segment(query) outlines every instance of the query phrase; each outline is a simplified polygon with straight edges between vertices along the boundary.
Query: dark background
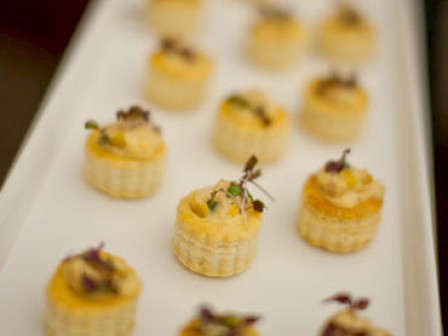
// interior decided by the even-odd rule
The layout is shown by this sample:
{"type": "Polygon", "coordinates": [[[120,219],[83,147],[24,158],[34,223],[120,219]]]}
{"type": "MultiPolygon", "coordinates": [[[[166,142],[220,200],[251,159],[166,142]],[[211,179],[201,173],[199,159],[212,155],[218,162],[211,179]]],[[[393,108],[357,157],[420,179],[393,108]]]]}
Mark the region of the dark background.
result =
{"type": "MultiPolygon", "coordinates": [[[[78,22],[89,1],[84,0],[0,0],[0,151],[2,155],[0,161],[0,186],[10,167],[35,113],[78,22]]],[[[448,224],[448,69],[448,1],[436,1],[426,0],[425,5],[426,24],[425,33],[427,37],[425,48],[428,60],[427,66],[429,78],[432,130],[434,164],[436,200],[441,301],[444,325],[448,326],[448,294],[447,290],[448,280],[448,264],[445,260],[448,253],[445,249],[447,245],[448,231],[441,223],[448,224]]]]}

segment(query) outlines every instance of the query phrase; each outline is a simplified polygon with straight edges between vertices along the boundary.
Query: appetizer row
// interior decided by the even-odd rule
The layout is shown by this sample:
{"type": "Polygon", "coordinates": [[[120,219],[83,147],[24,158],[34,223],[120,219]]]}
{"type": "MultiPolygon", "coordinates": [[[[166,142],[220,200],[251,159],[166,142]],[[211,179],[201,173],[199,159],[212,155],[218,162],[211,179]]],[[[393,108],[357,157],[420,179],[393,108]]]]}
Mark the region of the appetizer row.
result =
{"type": "MultiPolygon", "coordinates": [[[[238,180],[222,180],[213,186],[203,188],[193,192],[180,201],[173,249],[179,260],[191,270],[210,276],[229,276],[240,272],[247,268],[255,256],[258,232],[261,226],[264,203],[249,192],[248,186],[252,185],[261,190],[268,198],[273,199],[256,181],[261,175],[261,170],[256,167],[259,159],[252,155],[245,164],[242,177],[238,180]]],[[[300,235],[311,244],[335,252],[351,252],[364,248],[373,238],[380,220],[384,193],[384,187],[365,170],[352,167],[347,163],[346,156],[350,151],[345,150],[340,160],[327,162],[318,172],[310,176],[305,184],[297,224],[300,235]]],[[[137,107],[133,107],[128,111],[117,112],[117,123],[102,127],[90,120],[85,126],[94,129],[87,140],[84,171],[87,181],[95,188],[111,196],[130,199],[148,196],[155,192],[162,183],[165,165],[167,147],[160,134],[160,128],[154,125],[147,112],[137,107]]],[[[237,151],[242,146],[235,142],[227,147],[239,160],[246,154],[237,151]]],[[[253,146],[247,149],[267,153],[276,152],[267,145],[253,146]]],[[[227,131],[220,135],[230,141],[237,136],[235,132],[227,131]]]]}
{"type": "MultiPolygon", "coordinates": [[[[295,63],[306,48],[310,37],[304,25],[287,10],[270,4],[259,6],[259,18],[251,27],[247,44],[247,56],[256,65],[270,69],[284,69],[295,63]]],[[[321,23],[317,32],[317,50],[323,55],[334,61],[355,64],[359,64],[367,61],[372,57],[375,41],[374,27],[357,11],[346,3],[341,3],[334,14],[321,23]]],[[[161,36],[178,37],[185,37],[198,29],[202,8],[204,4],[204,0],[148,0],[146,16],[151,27],[161,36]]]]}
{"type": "MultiPolygon", "coordinates": [[[[122,259],[103,250],[103,245],[96,248],[92,248],[78,254],[69,256],[58,267],[47,288],[46,299],[45,328],[47,336],[127,336],[132,334],[136,321],[136,313],[138,300],[142,290],[142,283],[134,270],[122,259]]],[[[256,324],[260,319],[260,315],[244,315],[236,313],[225,313],[215,312],[207,307],[202,307],[197,315],[192,318],[179,332],[178,336],[257,336],[256,324]]],[[[346,308],[338,312],[325,322],[318,335],[325,336],[391,336],[388,332],[375,326],[366,318],[357,313],[367,307],[370,301],[364,298],[354,299],[348,294],[342,293],[331,297],[323,302],[337,302],[344,304],[346,308]]]]}
{"type": "MultiPolygon", "coordinates": [[[[271,153],[262,153],[258,154],[261,161],[272,161],[281,156],[288,132],[288,118],[283,108],[264,94],[257,91],[246,91],[229,96],[221,105],[219,115],[219,125],[215,139],[215,143],[220,151],[240,162],[247,158],[250,153],[259,151],[258,147],[271,148],[271,153]],[[242,153],[234,154],[235,143],[253,142],[256,148],[246,149],[242,153]]],[[[333,73],[328,76],[314,79],[306,88],[300,115],[300,123],[309,134],[327,142],[341,142],[352,141],[358,138],[362,131],[368,107],[368,96],[353,74],[345,77],[333,73]]],[[[209,57],[177,40],[163,39],[160,50],[151,56],[145,92],[151,102],[163,108],[173,110],[184,110],[197,106],[204,98],[212,68],[212,62],[209,57]]]]}

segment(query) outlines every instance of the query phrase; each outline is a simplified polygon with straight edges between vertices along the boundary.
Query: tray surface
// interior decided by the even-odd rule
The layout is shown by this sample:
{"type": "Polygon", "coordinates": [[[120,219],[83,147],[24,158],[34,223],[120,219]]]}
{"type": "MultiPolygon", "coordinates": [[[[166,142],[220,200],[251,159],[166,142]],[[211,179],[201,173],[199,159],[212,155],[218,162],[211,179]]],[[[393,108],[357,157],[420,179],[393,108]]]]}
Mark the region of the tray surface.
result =
{"type": "MultiPolygon", "coordinates": [[[[294,225],[304,180],[328,159],[338,157],[344,146],[323,144],[307,137],[296,125],[304,87],[314,76],[327,73],[331,66],[324,60],[310,53],[293,70],[286,73],[265,72],[251,66],[245,59],[242,51],[246,32],[254,14],[245,1],[209,1],[202,32],[196,42],[214,58],[216,67],[210,92],[201,108],[187,113],[168,113],[152,105],[144,99],[142,91],[148,55],[157,47],[157,40],[143,24],[141,1],[98,1],[91,10],[90,18],[44,108],[40,119],[17,166],[17,170],[36,159],[35,175],[27,175],[21,184],[22,203],[11,204],[14,182],[21,177],[15,171],[10,178],[10,187],[5,187],[0,204],[3,214],[0,219],[0,296],[0,335],[42,335],[42,320],[44,309],[44,289],[58,262],[67,255],[104,241],[108,250],[124,258],[135,267],[144,282],[144,292],[140,300],[135,335],[174,335],[193,314],[200,303],[208,303],[216,308],[259,313],[264,317],[258,328],[265,335],[314,335],[328,316],[339,308],[320,304],[322,299],[342,290],[373,299],[367,314],[376,323],[397,335],[440,335],[437,301],[433,296],[425,298],[426,289],[435,287],[432,267],[417,276],[407,265],[434,263],[432,245],[424,241],[416,253],[410,253],[409,246],[415,238],[406,233],[404,222],[412,213],[410,201],[419,215],[416,226],[430,236],[431,219],[425,210],[429,200],[419,184],[425,172],[406,165],[425,158],[418,149],[416,158],[406,154],[414,149],[407,139],[411,137],[421,146],[422,141],[412,121],[407,129],[400,127],[406,105],[401,82],[400,51],[396,47],[400,31],[394,24],[399,6],[389,6],[387,0],[359,1],[359,6],[377,27],[379,50],[373,63],[359,70],[359,77],[369,94],[371,102],[365,131],[359,141],[351,145],[350,163],[367,168],[387,186],[383,217],[376,239],[368,248],[358,253],[347,255],[330,254],[311,247],[297,235],[294,225]],[[258,255],[252,266],[243,274],[227,279],[210,279],[190,273],[176,261],[170,250],[177,205],[180,198],[196,188],[213,184],[220,178],[239,178],[241,167],[226,161],[213,150],[210,140],[212,126],[219,101],[230,93],[245,88],[261,88],[287,108],[294,124],[291,141],[285,158],[277,164],[263,167],[264,174],[261,181],[277,199],[268,205],[260,238],[258,255]],[[138,103],[151,109],[169,147],[166,179],[160,191],[152,198],[136,201],[125,201],[108,198],[89,187],[82,176],[83,150],[87,133],[83,128],[84,121],[93,118],[101,122],[111,121],[116,110],[138,103]],[[407,275],[423,277],[412,297],[408,297],[407,275]],[[409,310],[414,303],[420,303],[425,310],[423,316],[409,321],[416,313],[409,310]],[[418,192],[414,199],[408,201],[410,190],[418,192]],[[416,184],[412,190],[404,186],[406,181],[416,184]]],[[[300,19],[310,27],[332,9],[327,0],[290,3],[300,19]]]]}

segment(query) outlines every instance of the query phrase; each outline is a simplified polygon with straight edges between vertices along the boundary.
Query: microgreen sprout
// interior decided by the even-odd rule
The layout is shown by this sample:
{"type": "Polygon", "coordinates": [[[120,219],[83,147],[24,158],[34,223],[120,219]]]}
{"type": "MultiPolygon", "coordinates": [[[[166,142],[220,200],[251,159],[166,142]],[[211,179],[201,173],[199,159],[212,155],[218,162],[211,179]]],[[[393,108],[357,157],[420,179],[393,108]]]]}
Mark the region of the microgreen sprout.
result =
{"type": "Polygon", "coordinates": [[[217,193],[222,193],[229,198],[238,206],[239,212],[243,217],[247,228],[247,224],[246,211],[252,208],[257,212],[262,213],[266,207],[262,201],[254,198],[248,189],[248,183],[252,184],[265,194],[271,201],[274,201],[273,197],[262,187],[255,181],[258,178],[262,175],[261,170],[256,167],[258,160],[253,154],[245,164],[243,171],[244,175],[237,181],[232,181],[226,190],[222,189],[213,190],[207,203],[209,210],[213,212],[219,205],[216,199],[217,193]]]}
{"type": "Polygon", "coordinates": [[[214,312],[208,307],[200,307],[199,318],[198,332],[201,334],[208,334],[207,331],[210,330],[219,330],[223,332],[218,333],[223,336],[242,336],[244,333],[244,329],[253,325],[260,320],[261,317],[257,315],[251,315],[243,316],[232,314],[218,314],[214,312]]]}
{"type": "Polygon", "coordinates": [[[364,310],[368,307],[369,303],[369,299],[367,298],[352,298],[351,294],[344,293],[340,293],[328,298],[323,301],[324,303],[333,302],[337,302],[341,304],[347,305],[348,307],[352,312],[364,310]]]}
{"type": "Polygon", "coordinates": [[[344,150],[340,159],[336,161],[331,160],[325,164],[325,171],[327,172],[338,173],[342,171],[343,169],[350,168],[350,166],[346,161],[346,157],[350,152],[350,148],[349,150],[348,148],[344,150]]]}
{"type": "Polygon", "coordinates": [[[127,111],[123,110],[118,111],[116,114],[117,121],[128,122],[149,122],[150,112],[145,110],[142,108],[138,106],[135,105],[130,107],[127,111]]]}
{"type": "MultiPolygon", "coordinates": [[[[150,115],[150,111],[147,111],[142,108],[138,106],[134,105],[127,110],[120,110],[116,113],[116,117],[118,124],[126,128],[131,129],[135,127],[139,126],[143,124],[150,124],[153,130],[158,133],[161,133],[161,129],[151,121],[150,115]]],[[[85,124],[85,129],[92,129],[100,131],[99,144],[102,145],[110,145],[112,146],[117,145],[110,138],[107,133],[107,127],[100,127],[98,123],[94,120],[88,120],[85,124]]]]}

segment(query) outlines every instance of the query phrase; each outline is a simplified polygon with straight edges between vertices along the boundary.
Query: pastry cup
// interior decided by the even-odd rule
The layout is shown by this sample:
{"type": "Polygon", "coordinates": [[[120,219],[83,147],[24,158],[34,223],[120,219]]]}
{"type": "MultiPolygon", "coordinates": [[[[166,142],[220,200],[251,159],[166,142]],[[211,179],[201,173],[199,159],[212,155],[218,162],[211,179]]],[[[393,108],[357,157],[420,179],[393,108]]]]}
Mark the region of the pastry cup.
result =
{"type": "Polygon", "coordinates": [[[357,64],[364,63],[372,58],[375,42],[375,34],[374,30],[369,23],[363,21],[356,25],[349,25],[345,24],[337,17],[333,17],[325,21],[319,30],[318,34],[317,43],[320,53],[329,58],[335,62],[353,64],[357,64]]]}
{"type": "Polygon", "coordinates": [[[326,142],[343,142],[352,141],[358,138],[362,132],[365,122],[367,111],[368,98],[366,93],[359,87],[353,88],[355,97],[350,103],[338,103],[328,99],[318,93],[320,83],[316,80],[310,84],[306,90],[300,120],[301,125],[307,133],[317,138],[326,142]]]}
{"type": "Polygon", "coordinates": [[[146,14],[147,20],[151,28],[155,30],[159,34],[163,36],[178,37],[182,37],[192,33],[198,29],[203,5],[203,0],[148,0],[146,14]]]}
{"type": "Polygon", "coordinates": [[[227,100],[221,104],[215,124],[213,136],[213,143],[216,150],[227,158],[238,163],[243,163],[253,154],[258,157],[260,163],[269,163],[277,161],[284,155],[286,149],[290,131],[288,114],[278,106],[276,116],[270,125],[266,126],[258,120],[250,119],[242,120],[235,116],[232,105],[227,100]]]}
{"type": "Polygon", "coordinates": [[[171,110],[183,110],[193,108],[200,104],[206,94],[209,80],[213,67],[210,59],[203,55],[197,55],[196,59],[188,61],[175,60],[176,56],[168,55],[162,52],[158,52],[152,56],[149,62],[149,71],[146,86],[146,95],[151,102],[163,108],[171,110]]]}
{"type": "MultiPolygon", "coordinates": [[[[126,336],[131,335],[135,324],[135,314],[137,306],[137,301],[141,291],[141,286],[138,286],[133,293],[124,297],[89,298],[75,293],[67,284],[64,280],[63,273],[63,265],[60,265],[56,271],[48,286],[46,295],[47,299],[45,318],[45,332],[47,336],[126,336]]],[[[127,264],[127,271],[134,273],[134,272],[127,264]]]]}
{"type": "Polygon", "coordinates": [[[373,325],[371,321],[365,317],[361,316],[354,312],[349,309],[345,309],[334,314],[324,326],[320,334],[321,336],[328,335],[328,329],[334,330],[332,334],[343,335],[358,335],[381,336],[392,336],[389,332],[383,329],[377,327],[373,325]]]}
{"type": "Polygon", "coordinates": [[[177,211],[177,218],[173,242],[173,252],[180,262],[191,271],[210,277],[226,277],[235,275],[247,269],[254,259],[257,251],[258,234],[262,221],[260,214],[252,211],[247,211],[247,223],[236,223],[223,221],[222,223],[211,223],[204,214],[208,209],[203,209],[194,202],[197,192],[193,192],[180,201],[177,211]]]}
{"type": "Polygon", "coordinates": [[[247,50],[248,56],[251,62],[260,67],[270,69],[285,69],[290,67],[298,61],[305,47],[305,32],[302,26],[291,19],[280,20],[266,19],[255,24],[250,31],[247,50]]]}
{"type": "MultiPolygon", "coordinates": [[[[199,323],[197,319],[193,319],[184,327],[183,327],[179,334],[179,336],[204,336],[204,335],[198,332],[198,328],[197,328],[199,323]]],[[[260,334],[252,327],[247,327],[243,329],[239,335],[244,336],[257,336],[260,334]]]]}
{"type": "Polygon", "coordinates": [[[299,212],[297,222],[297,228],[301,237],[311,245],[333,252],[340,253],[345,253],[354,252],[362,249],[368,245],[375,237],[380,220],[383,200],[375,198],[370,198],[362,202],[351,208],[345,208],[337,206],[328,201],[321,193],[316,182],[316,178],[312,175],[305,184],[303,195],[303,200],[299,212]]]}
{"type": "Polygon", "coordinates": [[[146,197],[152,195],[160,186],[163,180],[166,161],[166,147],[163,143],[150,159],[144,160],[138,160],[126,158],[107,151],[99,145],[100,131],[94,130],[88,138],[85,147],[85,154],[84,175],[89,184],[101,191],[113,197],[129,199],[134,199],[146,197]]]}

